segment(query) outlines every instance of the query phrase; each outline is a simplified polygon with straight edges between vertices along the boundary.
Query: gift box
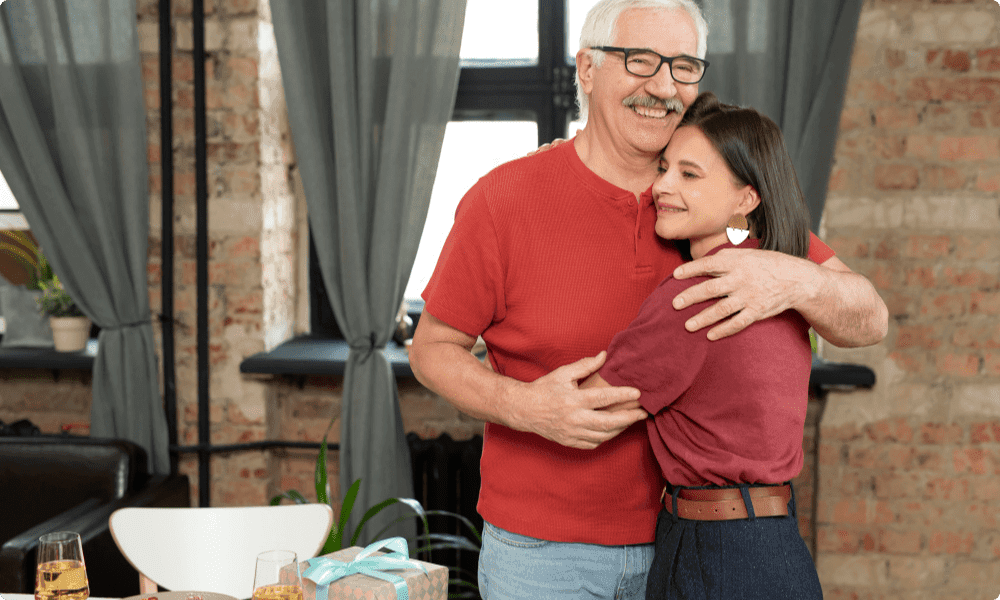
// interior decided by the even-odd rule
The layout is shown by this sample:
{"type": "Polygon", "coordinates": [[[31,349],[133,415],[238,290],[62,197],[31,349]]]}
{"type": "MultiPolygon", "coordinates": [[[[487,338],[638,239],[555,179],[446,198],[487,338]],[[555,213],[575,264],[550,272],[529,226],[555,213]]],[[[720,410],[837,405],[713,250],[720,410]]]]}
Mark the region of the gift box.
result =
{"type": "Polygon", "coordinates": [[[304,600],[446,600],[448,588],[448,568],[443,566],[408,558],[405,541],[401,538],[391,538],[371,545],[365,548],[353,547],[302,562],[301,567],[304,600]]]}

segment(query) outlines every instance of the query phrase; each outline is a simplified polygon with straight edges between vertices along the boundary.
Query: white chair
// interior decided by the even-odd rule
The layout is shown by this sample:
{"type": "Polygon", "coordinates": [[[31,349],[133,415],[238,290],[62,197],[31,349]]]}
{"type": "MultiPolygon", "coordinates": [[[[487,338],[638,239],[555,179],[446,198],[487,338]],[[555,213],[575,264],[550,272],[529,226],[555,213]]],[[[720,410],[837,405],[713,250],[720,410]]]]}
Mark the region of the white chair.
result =
{"type": "Polygon", "coordinates": [[[124,508],[114,511],[109,519],[111,535],[124,556],[140,573],[140,589],[143,594],[157,592],[157,584],[167,590],[215,592],[243,599],[252,596],[256,556],[261,552],[274,549],[294,551],[301,562],[317,555],[330,531],[333,516],[331,507],[325,503],[275,506],[200,508],[124,508]]]}

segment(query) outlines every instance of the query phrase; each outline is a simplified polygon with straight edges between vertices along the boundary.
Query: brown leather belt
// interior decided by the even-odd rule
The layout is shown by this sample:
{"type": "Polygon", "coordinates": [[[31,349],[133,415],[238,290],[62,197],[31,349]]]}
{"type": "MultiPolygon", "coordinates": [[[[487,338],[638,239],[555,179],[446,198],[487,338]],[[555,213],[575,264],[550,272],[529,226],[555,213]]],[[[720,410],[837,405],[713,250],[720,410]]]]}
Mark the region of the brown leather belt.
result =
{"type": "MultiPolygon", "coordinates": [[[[678,516],[683,519],[709,521],[747,519],[749,515],[739,488],[697,489],[683,488],[678,491],[677,506],[678,516]]],[[[788,505],[791,495],[790,484],[776,486],[760,486],[747,488],[756,517],[788,516],[788,505]]],[[[666,487],[661,498],[667,511],[672,513],[672,497],[666,493],[666,487]]]]}

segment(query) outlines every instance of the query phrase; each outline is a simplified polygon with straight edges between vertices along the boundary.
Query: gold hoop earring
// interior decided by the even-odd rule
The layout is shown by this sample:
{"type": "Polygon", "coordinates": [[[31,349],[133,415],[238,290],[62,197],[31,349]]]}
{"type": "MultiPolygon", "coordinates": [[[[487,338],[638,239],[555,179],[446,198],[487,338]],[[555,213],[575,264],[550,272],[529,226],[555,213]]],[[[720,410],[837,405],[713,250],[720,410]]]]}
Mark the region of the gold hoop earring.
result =
{"type": "Polygon", "coordinates": [[[730,218],[727,224],[726,231],[727,237],[734,246],[738,246],[748,238],[750,232],[748,223],[744,215],[736,213],[730,218]]]}

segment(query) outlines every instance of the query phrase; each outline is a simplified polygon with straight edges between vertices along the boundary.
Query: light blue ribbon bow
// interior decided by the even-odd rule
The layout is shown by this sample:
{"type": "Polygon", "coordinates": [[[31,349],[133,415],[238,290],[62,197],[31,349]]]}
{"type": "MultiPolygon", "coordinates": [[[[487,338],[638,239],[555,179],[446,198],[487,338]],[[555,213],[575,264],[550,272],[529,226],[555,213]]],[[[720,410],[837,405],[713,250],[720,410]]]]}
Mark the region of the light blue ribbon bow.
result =
{"type": "Polygon", "coordinates": [[[352,561],[346,563],[335,559],[324,557],[310,559],[308,569],[301,575],[317,584],[315,600],[327,600],[328,587],[334,581],[353,574],[362,574],[380,579],[394,584],[397,594],[397,600],[408,600],[408,590],[405,580],[400,576],[383,572],[389,570],[420,569],[427,575],[427,570],[422,564],[410,559],[406,540],[401,537],[393,537],[373,543],[364,548],[352,561]],[[376,556],[371,556],[382,549],[388,549],[389,553],[376,556]]]}

